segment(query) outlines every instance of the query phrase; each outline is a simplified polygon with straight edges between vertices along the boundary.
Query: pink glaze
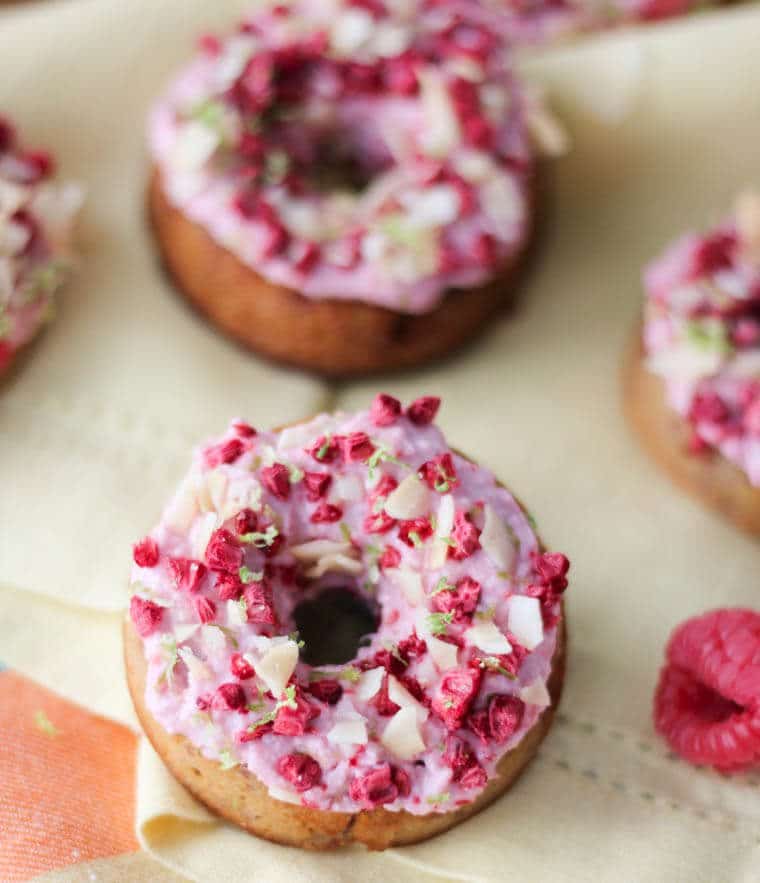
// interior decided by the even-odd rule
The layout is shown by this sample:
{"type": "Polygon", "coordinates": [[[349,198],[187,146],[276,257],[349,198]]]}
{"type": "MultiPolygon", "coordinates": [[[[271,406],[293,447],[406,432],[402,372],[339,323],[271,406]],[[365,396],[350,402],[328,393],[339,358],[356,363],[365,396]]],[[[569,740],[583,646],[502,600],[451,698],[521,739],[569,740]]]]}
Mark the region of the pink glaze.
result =
{"type": "Polygon", "coordinates": [[[453,14],[430,0],[416,0],[393,14],[385,5],[337,1],[323,4],[297,2],[286,7],[261,4],[228,39],[205,38],[198,56],[177,76],[150,116],[149,142],[169,200],[217,241],[268,280],[316,298],[359,300],[415,314],[432,310],[450,287],[471,287],[487,281],[523,245],[528,233],[527,189],[532,163],[522,92],[511,71],[504,43],[484,22],[471,23],[467,6],[453,14]],[[357,193],[329,182],[317,189],[313,181],[325,167],[317,146],[331,154],[342,148],[370,182],[357,193]]]}
{"type": "Polygon", "coordinates": [[[324,415],[285,431],[254,433],[245,423],[234,421],[226,435],[196,452],[191,470],[150,536],[135,546],[131,611],[148,659],[146,706],[168,732],[184,734],[209,758],[244,766],[266,785],[273,797],[322,809],[347,812],[378,805],[419,814],[447,811],[474,800],[492,776],[502,755],[516,746],[536,723],[545,704],[568,560],[561,555],[541,555],[529,517],[489,471],[454,454],[432,422],[439,400],[419,399],[403,413],[397,400],[379,395],[369,413],[324,415]],[[268,693],[272,647],[296,654],[293,609],[300,601],[336,584],[349,585],[376,607],[381,624],[350,664],[313,668],[293,656],[287,686],[268,693]],[[302,545],[318,539],[342,545],[330,563],[303,555],[302,545]],[[409,749],[387,735],[404,719],[421,741],[409,749]],[[390,517],[409,513],[406,490],[414,488],[414,520],[390,517]],[[396,683],[404,684],[420,700],[398,698],[396,683]],[[354,731],[348,742],[335,741],[348,720],[354,731]],[[532,617],[519,616],[517,604],[531,609],[532,617]],[[393,494],[395,485],[405,480],[403,495],[393,494]]]}
{"type": "Polygon", "coordinates": [[[8,364],[16,351],[29,342],[52,312],[54,295],[67,274],[71,261],[69,241],[73,218],[81,203],[81,190],[75,185],[55,185],[50,180],[54,171],[52,159],[46,153],[21,149],[10,122],[0,117],[0,370],[8,364]]]}
{"type": "Polygon", "coordinates": [[[738,216],[705,235],[690,234],[680,239],[645,271],[646,294],[644,337],[648,368],[664,378],[669,404],[690,424],[693,432],[691,447],[695,454],[712,447],[744,471],[753,485],[760,486],[760,247],[760,204],[749,196],[737,205],[738,216]]]}

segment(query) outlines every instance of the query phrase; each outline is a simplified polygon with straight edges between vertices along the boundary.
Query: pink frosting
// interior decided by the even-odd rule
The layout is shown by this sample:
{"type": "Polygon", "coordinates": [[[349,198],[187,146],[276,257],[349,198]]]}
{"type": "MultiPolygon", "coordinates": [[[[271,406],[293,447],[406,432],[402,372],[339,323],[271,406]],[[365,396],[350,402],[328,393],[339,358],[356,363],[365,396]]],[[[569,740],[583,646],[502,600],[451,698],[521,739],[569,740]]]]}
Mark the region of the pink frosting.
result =
{"type": "Polygon", "coordinates": [[[474,800],[495,772],[499,759],[526,737],[548,702],[547,690],[568,563],[563,555],[540,554],[531,519],[489,471],[454,454],[431,422],[439,400],[424,397],[403,411],[394,398],[379,396],[368,413],[324,415],[285,431],[256,433],[237,420],[223,437],[197,450],[190,472],[153,532],[135,546],[131,610],[148,662],[146,704],[166,731],[183,735],[223,766],[240,764],[264,783],[275,798],[328,810],[349,812],[378,805],[419,814],[447,811],[474,800]],[[298,658],[293,611],[298,603],[335,584],[348,585],[377,608],[380,625],[350,664],[313,667],[298,658]],[[274,652],[292,660],[273,687],[271,667],[274,652]],[[328,540],[329,548],[303,545],[328,540]]]}
{"type": "Polygon", "coordinates": [[[664,255],[648,267],[645,274],[646,293],[644,341],[649,369],[663,377],[669,404],[690,424],[692,431],[691,449],[696,455],[712,447],[744,471],[752,484],[760,487],[760,250],[758,246],[758,206],[752,198],[745,202],[738,222],[734,217],[710,233],[685,235],[667,250],[664,255]]]}
{"type": "Polygon", "coordinates": [[[18,144],[14,129],[7,120],[0,118],[0,370],[9,363],[15,352],[31,340],[45,320],[51,316],[54,295],[67,274],[70,265],[69,240],[73,218],[81,203],[81,192],[76,185],[57,185],[51,182],[53,163],[49,155],[40,151],[23,150],[18,144]]]}
{"type": "Polygon", "coordinates": [[[489,25],[418,0],[402,13],[392,13],[381,3],[358,4],[337,0],[333,4],[294,3],[283,13],[262,5],[228,39],[203,38],[199,55],[178,75],[151,112],[148,139],[168,199],[222,245],[271,282],[297,290],[308,297],[359,300],[411,313],[433,310],[450,287],[472,287],[488,280],[524,244],[529,228],[527,190],[532,161],[521,90],[513,75],[503,41],[489,25]],[[324,166],[321,152],[345,151],[370,183],[357,193],[338,185],[316,188],[313,180],[324,166]]]}

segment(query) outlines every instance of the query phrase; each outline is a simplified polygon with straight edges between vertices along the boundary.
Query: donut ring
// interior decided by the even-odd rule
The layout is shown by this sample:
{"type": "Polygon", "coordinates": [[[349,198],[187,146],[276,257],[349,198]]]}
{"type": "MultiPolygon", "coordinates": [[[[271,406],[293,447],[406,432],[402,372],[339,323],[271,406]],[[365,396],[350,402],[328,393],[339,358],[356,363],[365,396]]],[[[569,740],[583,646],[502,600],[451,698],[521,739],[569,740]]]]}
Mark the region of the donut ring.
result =
{"type": "Polygon", "coordinates": [[[222,440],[204,448],[155,532],[136,545],[129,621],[125,624],[125,652],[130,691],[146,733],[173,774],[210,808],[250,831],[277,842],[321,850],[359,841],[372,848],[415,842],[445,830],[487,805],[507,788],[532,757],[549,726],[561,689],[564,667],[564,624],[561,595],[566,585],[567,558],[544,553],[522,509],[490,473],[450,451],[431,421],[438,400],[418,399],[403,415],[397,400],[380,395],[369,413],[323,416],[275,434],[254,435],[239,421],[222,440]],[[287,637],[299,603],[315,598],[339,579],[377,606],[379,626],[349,664],[310,667],[299,655],[296,636],[287,637]],[[258,500],[258,518],[245,504],[258,500]]]}
{"type": "Polygon", "coordinates": [[[150,214],[162,257],[181,291],[226,333],[269,357],[334,376],[405,367],[443,354],[467,340],[506,300],[533,230],[534,160],[528,132],[528,99],[511,71],[503,42],[487,27],[421,0],[404,14],[337,3],[337,11],[295,3],[285,12],[257,11],[227,41],[205,38],[197,58],[176,78],[150,115],[149,140],[154,167],[149,193],[150,214]],[[340,179],[348,164],[361,183],[340,179]]]}
{"type": "Polygon", "coordinates": [[[30,343],[53,313],[55,294],[70,273],[72,259],[69,247],[74,218],[82,203],[82,189],[76,184],[55,185],[52,181],[55,169],[53,158],[46,152],[21,149],[13,125],[6,119],[0,116],[0,375],[6,371],[20,351],[30,343]]]}
{"type": "Polygon", "coordinates": [[[676,482],[749,533],[760,534],[760,199],[748,194],[738,201],[735,216],[708,234],[684,236],[647,269],[645,279],[647,294],[644,321],[626,360],[624,372],[624,399],[628,418],[647,449],[676,482]]]}

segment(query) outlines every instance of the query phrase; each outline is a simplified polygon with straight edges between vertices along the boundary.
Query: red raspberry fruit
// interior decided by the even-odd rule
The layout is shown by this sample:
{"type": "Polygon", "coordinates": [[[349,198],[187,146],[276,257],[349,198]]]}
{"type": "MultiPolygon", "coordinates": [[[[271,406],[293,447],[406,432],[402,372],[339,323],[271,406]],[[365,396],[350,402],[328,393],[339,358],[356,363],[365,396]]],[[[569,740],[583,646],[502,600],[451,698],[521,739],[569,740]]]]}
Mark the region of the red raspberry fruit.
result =
{"type": "Polygon", "coordinates": [[[693,764],[712,766],[721,771],[732,771],[760,763],[760,613],[745,609],[723,609],[710,612],[683,622],[672,634],[666,650],[666,663],[662,670],[654,701],[654,720],[656,728],[665,738],[675,752],[693,764]]]}

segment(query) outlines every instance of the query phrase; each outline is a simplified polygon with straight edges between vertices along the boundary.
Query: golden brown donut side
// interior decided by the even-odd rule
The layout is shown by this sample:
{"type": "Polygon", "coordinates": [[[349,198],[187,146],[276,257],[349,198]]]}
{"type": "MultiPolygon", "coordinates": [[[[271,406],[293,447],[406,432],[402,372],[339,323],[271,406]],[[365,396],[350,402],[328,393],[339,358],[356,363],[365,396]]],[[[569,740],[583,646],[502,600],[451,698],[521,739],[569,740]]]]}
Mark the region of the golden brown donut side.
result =
{"type": "Polygon", "coordinates": [[[694,455],[688,452],[688,425],[667,403],[664,384],[661,378],[645,368],[641,328],[638,327],[627,353],[623,370],[623,404],[627,418],[645,448],[655,461],[661,465],[678,485],[749,533],[760,535],[760,489],[752,486],[744,473],[718,452],[709,452],[704,455],[694,455]]]}
{"type": "Polygon", "coordinates": [[[201,802],[218,815],[256,835],[277,843],[315,850],[331,849],[357,842],[375,850],[419,842],[449,829],[488,806],[511,786],[536,753],[551,724],[561,694],[565,668],[566,632],[564,610],[548,686],[553,701],[519,744],[502,758],[498,766],[498,777],[493,778],[474,802],[453,812],[416,816],[405,811],[393,812],[380,808],[349,814],[312,809],[276,800],[256,777],[239,767],[224,772],[217,761],[208,759],[185,737],[166,732],[147,710],[145,698],[147,668],[142,642],[128,617],[123,628],[125,661],[128,685],[138,717],[149,740],[173,776],[201,802]]]}
{"type": "Polygon", "coordinates": [[[239,342],[273,360],[333,377],[405,369],[445,355],[467,342],[485,323],[512,299],[522,261],[533,239],[535,191],[532,182],[529,209],[529,228],[524,247],[507,262],[494,280],[477,288],[450,291],[437,308],[422,315],[405,314],[359,301],[318,300],[270,283],[213,240],[207,232],[167,202],[158,172],[154,169],[148,191],[149,214],[165,266],[183,295],[221,330],[239,342]]]}

